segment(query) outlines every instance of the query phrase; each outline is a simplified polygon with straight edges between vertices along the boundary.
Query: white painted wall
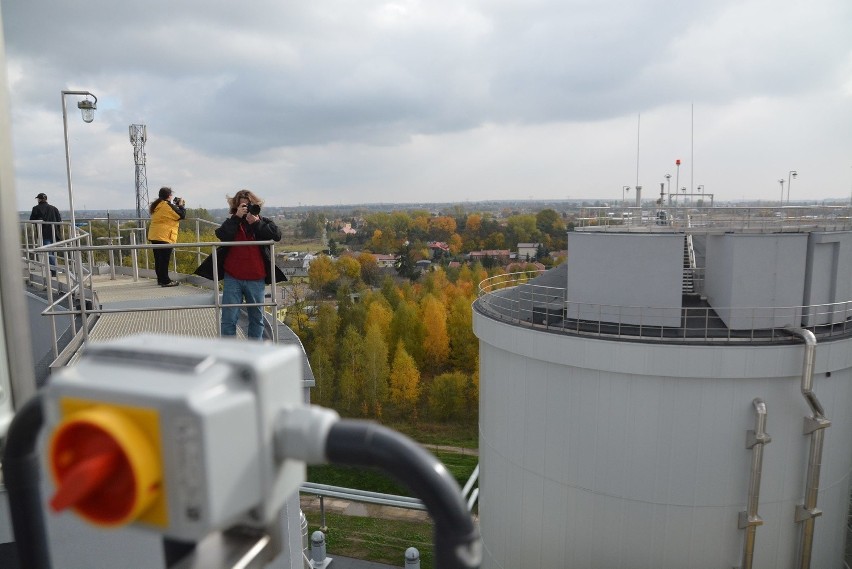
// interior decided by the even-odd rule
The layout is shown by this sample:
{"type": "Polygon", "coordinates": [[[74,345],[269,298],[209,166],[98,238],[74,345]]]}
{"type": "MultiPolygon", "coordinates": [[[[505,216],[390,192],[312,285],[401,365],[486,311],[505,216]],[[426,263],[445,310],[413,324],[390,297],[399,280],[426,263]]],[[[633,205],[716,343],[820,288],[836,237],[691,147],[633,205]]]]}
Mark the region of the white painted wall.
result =
{"type": "MultiPolygon", "coordinates": [[[[745,447],[746,431],[754,428],[753,398],[762,396],[768,407],[767,429],[772,439],[765,449],[759,512],[765,523],[757,529],[755,569],[793,569],[801,527],[793,522],[796,505],[802,502],[808,440],[802,433],[803,418],[810,412],[799,391],[804,347],[800,344],[765,346],[684,346],[612,341],[548,333],[497,322],[474,312],[474,330],[480,340],[480,523],[485,548],[484,569],[540,567],[659,569],[715,569],[740,566],[744,531],[737,528],[737,513],[745,509],[751,452],[745,447]]],[[[852,451],[852,340],[839,340],[817,346],[815,391],[832,423],[826,435],[819,504],[824,514],[817,519],[812,568],[842,568],[852,451]]]]}
{"type": "Polygon", "coordinates": [[[683,254],[684,234],[659,234],[568,232],[567,281],[567,317],[627,324],[640,324],[652,326],[681,326],[683,254]]]}
{"type": "Polygon", "coordinates": [[[729,328],[738,330],[759,329],[801,325],[801,312],[798,308],[803,304],[808,236],[805,232],[784,234],[727,234],[708,237],[706,264],[705,294],[709,303],[729,328]]]}
{"type": "Polygon", "coordinates": [[[806,312],[803,323],[806,326],[843,322],[852,315],[852,303],[847,303],[852,297],[852,232],[812,232],[808,244],[808,253],[803,305],[814,307],[806,312]],[[840,302],[846,303],[841,306],[818,306],[840,302]]]}

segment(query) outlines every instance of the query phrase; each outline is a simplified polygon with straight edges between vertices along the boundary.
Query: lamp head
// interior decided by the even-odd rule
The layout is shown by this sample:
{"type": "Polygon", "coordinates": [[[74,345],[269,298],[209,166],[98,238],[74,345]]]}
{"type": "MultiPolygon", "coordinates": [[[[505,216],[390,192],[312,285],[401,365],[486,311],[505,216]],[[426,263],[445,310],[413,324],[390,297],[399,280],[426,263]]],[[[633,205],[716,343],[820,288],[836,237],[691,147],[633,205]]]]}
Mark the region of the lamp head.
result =
{"type": "Polygon", "coordinates": [[[794,179],[797,177],[797,171],[791,171],[790,173],[794,179]]]}
{"type": "Polygon", "coordinates": [[[88,98],[78,102],[77,105],[81,112],[82,118],[85,123],[91,123],[94,119],[94,112],[96,108],[96,103],[91,101],[88,98]]]}

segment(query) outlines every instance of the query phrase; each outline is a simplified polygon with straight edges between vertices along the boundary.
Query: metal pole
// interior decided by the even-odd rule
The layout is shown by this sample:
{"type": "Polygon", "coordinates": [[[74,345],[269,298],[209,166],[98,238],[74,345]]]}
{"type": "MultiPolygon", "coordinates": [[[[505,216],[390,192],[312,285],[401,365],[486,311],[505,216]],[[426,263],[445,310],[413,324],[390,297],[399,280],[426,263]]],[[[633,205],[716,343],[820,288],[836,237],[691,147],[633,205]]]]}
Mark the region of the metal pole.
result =
{"type": "Polygon", "coordinates": [[[0,359],[0,382],[7,377],[12,391],[12,406],[18,410],[36,393],[30,330],[23,286],[20,269],[12,270],[21,264],[20,239],[18,232],[17,205],[15,192],[8,91],[4,43],[2,39],[2,17],[0,17],[0,220],[0,266],[5,267],[0,273],[0,351],[5,357],[0,359]]]}

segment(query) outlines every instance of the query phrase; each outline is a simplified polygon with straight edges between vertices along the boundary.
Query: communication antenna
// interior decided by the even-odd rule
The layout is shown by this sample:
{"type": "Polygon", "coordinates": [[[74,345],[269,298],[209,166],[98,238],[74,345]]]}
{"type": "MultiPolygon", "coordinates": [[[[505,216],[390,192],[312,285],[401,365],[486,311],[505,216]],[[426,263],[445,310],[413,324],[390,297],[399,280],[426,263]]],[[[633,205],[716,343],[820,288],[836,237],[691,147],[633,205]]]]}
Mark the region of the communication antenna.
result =
{"type": "Polygon", "coordinates": [[[143,227],[143,216],[147,218],[147,206],[149,202],[146,171],[146,157],[144,147],[147,138],[146,129],[146,125],[136,124],[132,124],[129,128],[129,135],[130,141],[134,148],[135,177],[136,216],[139,227],[143,227]]]}

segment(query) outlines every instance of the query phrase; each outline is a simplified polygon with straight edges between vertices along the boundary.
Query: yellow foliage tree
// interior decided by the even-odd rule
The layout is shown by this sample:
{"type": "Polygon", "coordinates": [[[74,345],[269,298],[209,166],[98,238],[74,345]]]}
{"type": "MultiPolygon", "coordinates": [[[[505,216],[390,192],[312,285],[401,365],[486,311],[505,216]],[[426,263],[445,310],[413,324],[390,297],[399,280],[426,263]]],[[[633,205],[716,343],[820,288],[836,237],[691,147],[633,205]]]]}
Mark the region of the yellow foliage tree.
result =
{"type": "Polygon", "coordinates": [[[410,413],[416,420],[417,414],[417,405],[420,394],[420,373],[414,360],[407,352],[401,340],[397,345],[390,373],[390,399],[402,413],[410,413]]]}
{"type": "Polygon", "coordinates": [[[423,301],[422,318],[425,329],[425,335],[423,343],[424,353],[427,362],[434,366],[434,370],[439,370],[446,364],[449,353],[449,337],[447,331],[447,316],[444,304],[433,295],[428,294],[423,301]]]}
{"type": "Polygon", "coordinates": [[[322,255],[312,260],[308,269],[308,275],[312,288],[321,294],[331,281],[332,282],[336,276],[334,264],[330,258],[324,255],[322,255]]]}

